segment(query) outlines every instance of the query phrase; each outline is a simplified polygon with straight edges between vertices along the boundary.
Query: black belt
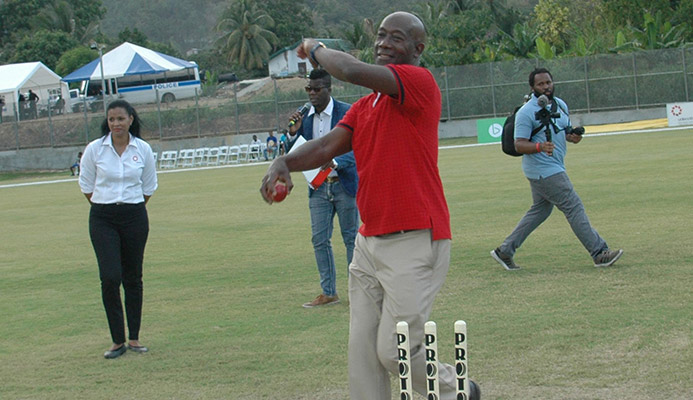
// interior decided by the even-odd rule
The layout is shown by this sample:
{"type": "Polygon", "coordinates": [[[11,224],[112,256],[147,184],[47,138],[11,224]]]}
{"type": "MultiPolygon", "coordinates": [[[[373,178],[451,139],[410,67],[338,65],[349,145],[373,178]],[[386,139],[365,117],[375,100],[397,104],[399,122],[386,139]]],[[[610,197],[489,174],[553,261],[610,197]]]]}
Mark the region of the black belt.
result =
{"type": "Polygon", "coordinates": [[[380,235],[376,235],[376,237],[392,236],[395,235],[402,234],[415,231],[416,230],[399,230],[401,231],[397,231],[385,234],[380,235]]]}
{"type": "Polygon", "coordinates": [[[119,202],[115,202],[113,203],[93,203],[93,205],[103,207],[124,206],[137,206],[144,205],[144,202],[138,203],[131,203],[119,202]]]}

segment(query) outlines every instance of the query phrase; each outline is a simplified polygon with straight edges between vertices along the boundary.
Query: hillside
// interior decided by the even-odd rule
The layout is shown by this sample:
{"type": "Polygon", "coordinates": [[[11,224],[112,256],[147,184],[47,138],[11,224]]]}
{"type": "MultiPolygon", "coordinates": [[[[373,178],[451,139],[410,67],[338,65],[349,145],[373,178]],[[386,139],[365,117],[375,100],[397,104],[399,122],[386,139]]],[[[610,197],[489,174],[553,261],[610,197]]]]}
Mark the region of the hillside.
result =
{"type": "MultiPolygon", "coordinates": [[[[121,31],[128,27],[131,31],[135,28],[142,32],[152,41],[171,44],[183,53],[193,48],[205,48],[211,45],[215,38],[214,26],[219,15],[229,5],[229,0],[197,0],[193,2],[185,0],[164,0],[145,2],[138,0],[102,0],[107,12],[102,22],[101,28],[107,35],[115,37],[121,31]]],[[[394,2],[387,0],[306,0],[305,4],[313,13],[312,19],[319,24],[315,30],[321,32],[339,32],[344,27],[368,17],[377,20],[394,10],[412,10],[422,0],[401,0],[394,2]]],[[[528,13],[538,0],[507,0],[506,4],[528,13]]],[[[288,45],[291,43],[280,43],[279,47],[288,45]]]]}
{"type": "Polygon", "coordinates": [[[116,37],[118,33],[126,28],[131,30],[135,28],[142,32],[152,41],[171,44],[183,53],[191,48],[206,48],[214,39],[213,27],[216,23],[216,19],[223,10],[227,2],[219,0],[197,0],[193,2],[185,0],[168,0],[145,2],[138,0],[102,0],[103,4],[107,11],[101,26],[102,31],[109,36],[116,37]]]}

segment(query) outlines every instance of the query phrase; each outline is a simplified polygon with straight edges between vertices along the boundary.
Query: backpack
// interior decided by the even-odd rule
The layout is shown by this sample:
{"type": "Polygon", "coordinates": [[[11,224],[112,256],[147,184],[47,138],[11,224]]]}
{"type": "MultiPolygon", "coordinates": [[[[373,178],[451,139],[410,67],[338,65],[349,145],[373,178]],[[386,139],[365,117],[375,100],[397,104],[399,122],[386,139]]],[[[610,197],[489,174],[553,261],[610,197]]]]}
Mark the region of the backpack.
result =
{"type": "MultiPolygon", "coordinates": [[[[502,139],[502,150],[505,154],[516,157],[524,155],[516,151],[515,146],[514,129],[515,117],[517,112],[522,106],[517,106],[510,116],[506,118],[503,126],[502,139]]],[[[531,131],[530,140],[538,132],[545,127],[543,124],[531,131]]],[[[556,112],[557,106],[557,101],[553,101],[551,109],[551,112],[556,112]]]]}

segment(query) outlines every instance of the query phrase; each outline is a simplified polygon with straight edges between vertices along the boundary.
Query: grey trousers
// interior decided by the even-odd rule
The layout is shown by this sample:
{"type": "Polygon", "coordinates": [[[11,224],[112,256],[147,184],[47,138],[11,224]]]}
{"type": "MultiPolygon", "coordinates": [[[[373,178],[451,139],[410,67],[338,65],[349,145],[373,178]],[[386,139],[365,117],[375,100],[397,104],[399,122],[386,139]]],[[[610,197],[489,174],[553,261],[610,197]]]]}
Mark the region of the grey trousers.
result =
{"type": "Polygon", "coordinates": [[[534,203],[500,247],[500,251],[511,257],[532,232],[549,217],[554,206],[563,212],[574,233],[593,258],[608,248],[607,244],[591,225],[587,216],[582,202],[565,172],[561,172],[546,178],[534,179],[529,179],[533,201],[534,203]]]}
{"type": "MultiPolygon", "coordinates": [[[[423,344],[425,323],[429,318],[435,297],[444,283],[449,268],[451,240],[431,240],[431,230],[417,230],[374,237],[364,237],[358,233],[349,275],[350,323],[349,344],[349,383],[351,400],[391,400],[391,387],[390,374],[398,375],[398,355],[396,343],[396,322],[407,321],[410,330],[411,361],[413,389],[425,395],[426,385],[425,351],[423,344]]],[[[453,366],[439,363],[439,385],[442,400],[455,400],[455,371],[453,366]]]]}

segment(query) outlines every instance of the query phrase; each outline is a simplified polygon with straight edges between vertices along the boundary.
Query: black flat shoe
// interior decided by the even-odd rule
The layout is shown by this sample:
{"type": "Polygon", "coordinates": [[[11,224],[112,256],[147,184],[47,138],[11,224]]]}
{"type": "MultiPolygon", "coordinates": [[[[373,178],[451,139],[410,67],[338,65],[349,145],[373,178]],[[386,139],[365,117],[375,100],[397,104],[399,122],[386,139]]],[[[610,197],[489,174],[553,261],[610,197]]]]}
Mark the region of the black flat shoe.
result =
{"type": "Polygon", "coordinates": [[[128,344],[127,347],[129,349],[132,351],[139,353],[144,353],[148,352],[148,348],[144,346],[135,346],[128,344]]]}
{"type": "Polygon", "coordinates": [[[123,345],[122,346],[114,350],[105,351],[104,356],[107,359],[114,359],[119,357],[124,354],[127,350],[127,346],[123,345]]]}

